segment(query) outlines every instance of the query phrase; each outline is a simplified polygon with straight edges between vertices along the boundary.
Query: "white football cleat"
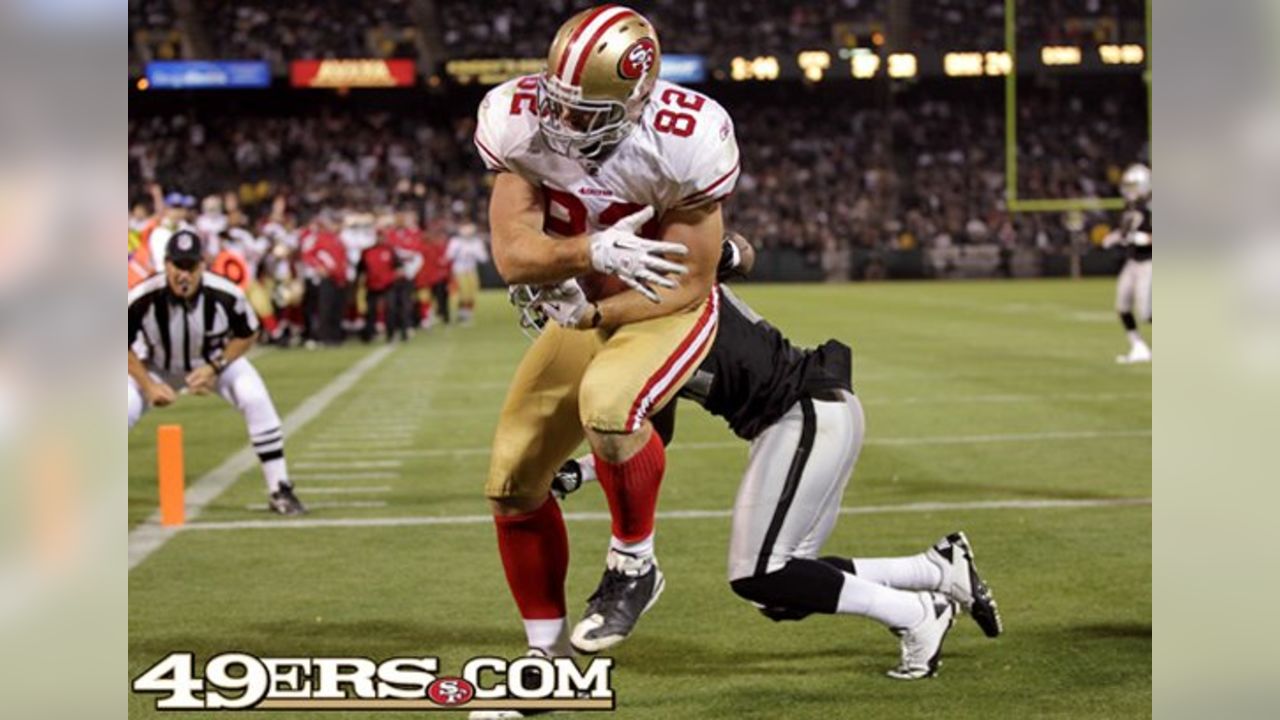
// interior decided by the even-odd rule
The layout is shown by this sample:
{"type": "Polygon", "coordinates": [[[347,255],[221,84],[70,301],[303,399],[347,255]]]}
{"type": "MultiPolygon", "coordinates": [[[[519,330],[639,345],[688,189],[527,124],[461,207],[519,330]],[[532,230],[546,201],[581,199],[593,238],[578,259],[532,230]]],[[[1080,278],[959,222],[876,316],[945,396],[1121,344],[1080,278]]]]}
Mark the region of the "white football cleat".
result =
{"type": "Polygon", "coordinates": [[[973,548],[964,532],[955,532],[941,539],[925,553],[926,558],[941,570],[942,580],[938,589],[958,605],[960,609],[970,614],[987,637],[995,638],[1002,633],[1003,627],[997,604],[990,589],[977,572],[973,548]]]}
{"type": "Polygon", "coordinates": [[[942,593],[927,592],[919,594],[926,616],[911,628],[895,628],[891,631],[900,638],[901,648],[900,665],[886,672],[889,677],[902,680],[916,680],[932,677],[936,674],[941,663],[941,652],[943,643],[954,622],[956,607],[953,601],[942,593]]]}
{"type": "Polygon", "coordinates": [[[1116,362],[1122,364],[1135,364],[1152,362],[1152,351],[1146,344],[1139,344],[1133,346],[1128,354],[1117,356],[1116,362]]]}

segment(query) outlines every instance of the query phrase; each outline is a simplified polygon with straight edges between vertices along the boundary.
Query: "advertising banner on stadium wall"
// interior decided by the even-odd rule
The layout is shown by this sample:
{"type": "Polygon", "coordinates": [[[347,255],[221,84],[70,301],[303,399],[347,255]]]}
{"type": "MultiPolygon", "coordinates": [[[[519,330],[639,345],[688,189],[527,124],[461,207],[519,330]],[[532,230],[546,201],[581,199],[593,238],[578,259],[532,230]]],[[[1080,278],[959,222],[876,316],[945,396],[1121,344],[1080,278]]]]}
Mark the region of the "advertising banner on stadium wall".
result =
{"type": "Polygon", "coordinates": [[[665,54],[662,58],[660,70],[660,78],[677,83],[698,83],[706,81],[706,64],[704,56],[688,54],[665,54]]]}
{"type": "Polygon", "coordinates": [[[415,84],[415,62],[409,59],[310,59],[290,62],[290,82],[294,87],[328,88],[381,87],[407,87],[415,84]]]}
{"type": "Polygon", "coordinates": [[[151,89],[252,88],[268,88],[271,83],[270,65],[264,61],[155,61],[146,64],[146,77],[151,89]]]}

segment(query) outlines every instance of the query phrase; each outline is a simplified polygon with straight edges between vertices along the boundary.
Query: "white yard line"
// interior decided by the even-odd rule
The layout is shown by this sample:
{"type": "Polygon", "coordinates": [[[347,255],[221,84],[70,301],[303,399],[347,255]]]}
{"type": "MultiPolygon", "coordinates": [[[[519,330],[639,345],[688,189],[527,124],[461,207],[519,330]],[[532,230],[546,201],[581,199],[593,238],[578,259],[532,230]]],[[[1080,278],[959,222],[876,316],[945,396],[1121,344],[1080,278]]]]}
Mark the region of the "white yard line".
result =
{"type": "MultiPolygon", "coordinates": [[[[300,469],[314,469],[325,470],[348,469],[380,469],[400,468],[403,463],[397,460],[375,460],[342,462],[338,461],[325,460],[325,461],[291,463],[292,467],[300,469]]],[[[340,453],[340,457],[351,457],[350,453],[340,453]]],[[[305,456],[314,457],[320,453],[310,453],[305,456]]]]}
{"type": "Polygon", "coordinates": [[[882,406],[928,404],[1013,404],[1048,402],[1104,402],[1134,400],[1150,400],[1153,395],[1149,392],[1143,393],[1088,393],[1051,395],[1017,394],[960,395],[954,396],[939,395],[911,397],[862,398],[863,405],[882,406]]]}
{"type": "Polygon", "coordinates": [[[316,440],[321,442],[336,441],[377,440],[408,440],[419,434],[420,430],[416,428],[406,428],[402,426],[388,426],[384,429],[370,429],[366,426],[349,426],[353,429],[346,431],[341,431],[342,426],[328,425],[325,433],[316,436],[316,440]]]}
{"type": "MultiPolygon", "coordinates": [[[[868,438],[864,444],[868,446],[899,446],[1000,443],[1005,442],[1031,442],[1142,437],[1150,437],[1152,433],[1149,429],[1090,431],[1049,431],[1036,433],[868,438]]],[[[488,446],[416,449],[408,450],[330,451],[323,450],[305,453],[307,458],[333,457],[338,460],[360,457],[419,458],[487,455],[492,449],[488,446]]],[[[745,441],[677,442],[669,449],[673,452],[715,450],[748,447],[745,441]]],[[[351,462],[336,462],[317,461],[305,463],[309,467],[337,467],[352,466],[351,462]]],[[[393,461],[371,461],[370,463],[393,461]]]]}
{"type": "MultiPolygon", "coordinates": [[[[310,509],[360,508],[381,508],[386,507],[388,503],[384,501],[334,501],[330,502],[326,501],[320,502],[309,502],[304,504],[310,509]]],[[[265,505],[261,504],[253,504],[244,506],[246,510],[254,510],[265,511],[265,505]]]]}
{"type": "Polygon", "coordinates": [[[397,480],[402,477],[397,473],[373,471],[373,472],[331,473],[290,473],[290,479],[299,483],[318,481],[380,480],[397,480]]]}
{"type": "MultiPolygon", "coordinates": [[[[351,388],[388,356],[393,350],[394,346],[379,348],[359,360],[293,410],[282,422],[286,437],[296,432],[324,411],[330,403],[351,388]]],[[[187,521],[197,517],[205,507],[235,482],[240,475],[258,466],[258,460],[251,446],[247,445],[219,465],[188,485],[185,496],[187,521]]],[[[131,531],[128,536],[129,570],[133,569],[166,543],[175,533],[174,529],[161,526],[158,510],[131,531]]]]}
{"type": "MultiPolygon", "coordinates": [[[[845,507],[841,509],[841,515],[861,515],[994,510],[1036,510],[1120,507],[1150,507],[1152,498],[1115,498],[1103,499],[994,500],[963,502],[928,502],[875,506],[845,507]]],[[[494,522],[490,515],[464,515],[460,516],[420,516],[412,517],[327,519],[315,518],[196,522],[185,526],[190,530],[221,530],[389,527],[454,525],[486,525],[494,522]]],[[[683,510],[659,512],[658,519],[665,520],[727,519],[733,515],[730,509],[714,510],[683,510]]],[[[610,521],[610,514],[601,512],[564,513],[565,521],[610,521]]],[[[316,502],[309,507],[321,507],[316,502]]]]}
{"type": "Polygon", "coordinates": [[[365,448],[369,447],[393,449],[400,447],[406,447],[412,444],[412,440],[407,437],[403,439],[376,438],[356,439],[337,441],[324,441],[312,442],[307,445],[308,449],[338,449],[365,448]]]}
{"type": "MultiPolygon", "coordinates": [[[[867,406],[925,405],[944,404],[1023,404],[1047,402],[1117,402],[1133,400],[1150,400],[1153,395],[1149,392],[1135,393],[1074,393],[1049,395],[1029,394],[932,395],[909,397],[875,396],[869,397],[861,396],[862,403],[867,406]]],[[[496,416],[492,408],[459,407],[455,408],[429,408],[424,411],[426,418],[488,416],[496,416]]]]}

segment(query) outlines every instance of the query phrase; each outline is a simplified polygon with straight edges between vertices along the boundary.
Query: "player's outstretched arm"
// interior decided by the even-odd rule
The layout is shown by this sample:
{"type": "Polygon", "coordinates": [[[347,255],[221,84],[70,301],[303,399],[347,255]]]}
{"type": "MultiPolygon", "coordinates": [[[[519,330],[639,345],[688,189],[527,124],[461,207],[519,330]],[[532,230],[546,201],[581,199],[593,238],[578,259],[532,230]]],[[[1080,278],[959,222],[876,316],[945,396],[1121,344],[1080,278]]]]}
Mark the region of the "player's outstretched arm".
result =
{"type": "Polygon", "coordinates": [[[585,234],[567,238],[553,238],[542,231],[544,219],[542,191],[515,173],[503,172],[496,175],[490,202],[490,225],[493,259],[498,272],[508,284],[550,284],[581,275],[591,270],[588,238],[585,234]]]}
{"type": "MultiPolygon", "coordinates": [[[[685,246],[689,252],[682,261],[689,271],[679,277],[679,281],[674,288],[655,288],[659,302],[653,302],[638,292],[630,290],[602,300],[598,305],[599,313],[598,326],[611,329],[630,323],[668,315],[695,307],[707,297],[715,279],[722,248],[723,218],[720,203],[714,203],[699,208],[667,212],[662,221],[662,240],[685,246]]],[[[596,322],[592,313],[587,313],[583,320],[584,327],[596,322]]]]}

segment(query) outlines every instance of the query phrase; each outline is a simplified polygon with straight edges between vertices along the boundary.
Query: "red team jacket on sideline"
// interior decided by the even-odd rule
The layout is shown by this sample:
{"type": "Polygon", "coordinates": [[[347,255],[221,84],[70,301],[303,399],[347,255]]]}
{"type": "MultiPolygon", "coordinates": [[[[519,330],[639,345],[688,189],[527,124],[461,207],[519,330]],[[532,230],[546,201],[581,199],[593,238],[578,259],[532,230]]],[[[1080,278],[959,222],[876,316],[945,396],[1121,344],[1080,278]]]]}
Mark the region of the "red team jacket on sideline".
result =
{"type": "Polygon", "coordinates": [[[377,244],[365,249],[361,254],[360,263],[361,271],[365,276],[367,289],[372,292],[381,292],[390,288],[397,279],[400,262],[396,255],[394,247],[388,242],[377,244]]]}
{"type": "Polygon", "coordinates": [[[423,277],[427,272],[426,265],[430,260],[423,235],[421,230],[409,228],[390,228],[386,232],[389,244],[398,250],[415,254],[423,257],[425,263],[419,269],[414,279],[415,287],[420,288],[427,287],[423,277]]]}
{"type": "Polygon", "coordinates": [[[420,287],[429,287],[448,280],[450,275],[450,268],[445,256],[445,245],[441,242],[424,241],[423,245],[424,263],[418,279],[420,287]]]}
{"type": "Polygon", "coordinates": [[[330,232],[306,230],[301,237],[302,259],[305,264],[333,281],[340,286],[345,285],[347,280],[347,269],[348,265],[345,247],[336,234],[330,232]]]}

